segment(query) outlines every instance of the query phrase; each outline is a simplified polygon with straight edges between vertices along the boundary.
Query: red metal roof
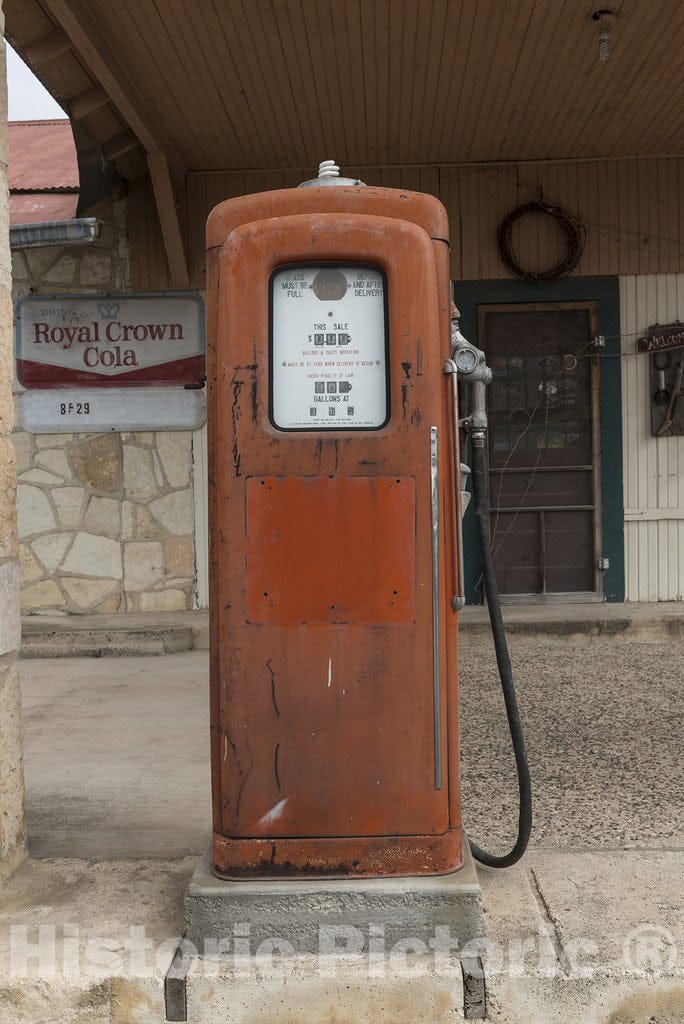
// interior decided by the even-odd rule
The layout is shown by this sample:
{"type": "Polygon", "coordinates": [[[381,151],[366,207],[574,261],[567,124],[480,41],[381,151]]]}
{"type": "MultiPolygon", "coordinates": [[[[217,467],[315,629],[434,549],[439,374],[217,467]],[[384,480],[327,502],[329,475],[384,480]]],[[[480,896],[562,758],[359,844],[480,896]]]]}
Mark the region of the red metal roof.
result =
{"type": "Polygon", "coordinates": [[[66,119],[36,121],[15,121],[8,124],[10,155],[8,174],[9,191],[37,192],[59,190],[79,190],[79,178],[77,156],[70,121],[66,119]]]}
{"type": "Polygon", "coordinates": [[[63,221],[75,218],[78,204],[78,192],[41,192],[37,193],[19,192],[10,194],[10,225],[12,226],[51,221],[63,221]]]}

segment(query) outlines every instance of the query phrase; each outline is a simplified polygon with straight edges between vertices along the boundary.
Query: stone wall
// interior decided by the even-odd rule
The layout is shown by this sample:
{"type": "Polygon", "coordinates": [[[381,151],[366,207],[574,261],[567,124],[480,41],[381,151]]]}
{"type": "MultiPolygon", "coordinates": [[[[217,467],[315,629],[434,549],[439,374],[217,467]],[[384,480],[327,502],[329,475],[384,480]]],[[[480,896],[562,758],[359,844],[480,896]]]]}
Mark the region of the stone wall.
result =
{"type": "MultiPolygon", "coordinates": [[[[8,220],[7,163],[8,159],[5,54],[4,43],[0,43],[0,885],[26,855],[21,736],[17,654],[20,641],[18,545],[16,523],[16,475],[14,450],[9,437],[14,417],[12,397],[13,355],[11,272],[8,238],[8,220]]],[[[0,7],[0,32],[4,27],[4,18],[0,7]]]]}
{"type": "MultiPolygon", "coordinates": [[[[17,454],[19,554],[21,570],[21,605],[24,613],[102,613],[179,610],[193,607],[195,583],[193,540],[192,435],[188,431],[91,434],[30,434],[16,430],[12,437],[17,454]]],[[[90,293],[130,291],[125,201],[114,201],[111,206],[96,213],[101,224],[99,239],[86,245],[13,252],[13,301],[29,294],[90,293]]]]}
{"type": "Polygon", "coordinates": [[[194,571],[193,536],[193,496],[190,485],[190,433],[165,431],[157,433],[61,434],[16,434],[18,483],[19,562],[22,567],[22,607],[25,612],[56,610],[79,612],[160,611],[193,607],[194,571]]]}
{"type": "Polygon", "coordinates": [[[21,605],[24,612],[64,611],[78,613],[179,610],[192,607],[194,574],[193,541],[193,503],[191,487],[191,435],[187,432],[146,432],[97,435],[14,435],[17,446],[19,547],[22,583],[21,605]]]}

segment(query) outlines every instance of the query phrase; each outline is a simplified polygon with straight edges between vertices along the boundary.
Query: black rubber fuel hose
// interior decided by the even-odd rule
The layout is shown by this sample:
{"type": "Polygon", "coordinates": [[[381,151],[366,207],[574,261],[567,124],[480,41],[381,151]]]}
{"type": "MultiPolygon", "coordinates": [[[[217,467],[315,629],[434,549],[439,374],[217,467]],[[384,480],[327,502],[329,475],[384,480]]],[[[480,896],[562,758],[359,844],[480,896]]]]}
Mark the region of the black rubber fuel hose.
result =
{"type": "Polygon", "coordinates": [[[517,703],[510,659],[504,628],[491,548],[485,433],[472,436],[472,474],[474,511],[480,548],[484,584],[496,656],[516,765],[519,791],[519,815],[517,840],[509,853],[500,856],[492,854],[484,850],[471,840],[470,845],[474,858],[485,866],[503,868],[513,865],[523,856],[529,841],[532,823],[532,806],[531,783],[523,733],[517,703]]]}

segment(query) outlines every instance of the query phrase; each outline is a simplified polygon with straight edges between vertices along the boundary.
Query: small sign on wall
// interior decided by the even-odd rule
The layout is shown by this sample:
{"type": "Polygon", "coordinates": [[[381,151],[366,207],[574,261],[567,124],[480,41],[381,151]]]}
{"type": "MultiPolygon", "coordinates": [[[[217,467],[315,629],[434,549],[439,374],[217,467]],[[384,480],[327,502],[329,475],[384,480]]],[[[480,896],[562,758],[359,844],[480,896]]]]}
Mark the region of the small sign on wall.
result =
{"type": "Polygon", "coordinates": [[[684,348],[684,323],[675,323],[670,325],[656,325],[649,328],[646,336],[638,339],[638,351],[650,353],[684,348]]]}
{"type": "Polygon", "coordinates": [[[187,389],[180,387],[166,387],[162,388],[140,387],[136,388],[61,388],[27,391],[20,397],[18,417],[20,428],[31,433],[101,433],[109,431],[166,430],[195,430],[206,421],[206,393],[204,389],[187,389]]]}
{"type": "Polygon", "coordinates": [[[650,396],[651,430],[652,435],[657,437],[680,436],[684,435],[684,324],[678,322],[670,325],[656,325],[649,328],[646,337],[638,339],[638,350],[649,354],[650,368],[650,396]]]}
{"type": "Polygon", "coordinates": [[[201,297],[193,292],[139,294],[29,296],[18,302],[16,314],[17,379],[26,389],[49,389],[79,385],[91,388],[174,385],[200,387],[205,377],[204,311],[201,297]]]}

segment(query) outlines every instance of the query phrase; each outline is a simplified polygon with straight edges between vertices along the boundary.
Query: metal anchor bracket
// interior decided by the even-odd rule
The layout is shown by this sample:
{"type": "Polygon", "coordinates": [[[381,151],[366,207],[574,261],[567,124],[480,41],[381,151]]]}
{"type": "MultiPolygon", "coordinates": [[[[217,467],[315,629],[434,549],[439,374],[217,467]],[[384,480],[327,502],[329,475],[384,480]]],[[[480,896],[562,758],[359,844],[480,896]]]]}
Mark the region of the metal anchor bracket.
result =
{"type": "Polygon", "coordinates": [[[464,1019],[485,1019],[487,1010],[486,999],[486,988],[483,961],[478,957],[464,957],[460,959],[463,982],[464,1004],[464,1019]]]}
{"type": "Polygon", "coordinates": [[[176,950],[164,980],[165,1015],[168,1022],[187,1022],[187,976],[198,951],[183,938],[176,950]]]}

